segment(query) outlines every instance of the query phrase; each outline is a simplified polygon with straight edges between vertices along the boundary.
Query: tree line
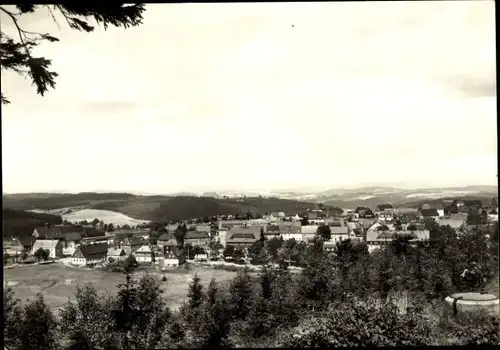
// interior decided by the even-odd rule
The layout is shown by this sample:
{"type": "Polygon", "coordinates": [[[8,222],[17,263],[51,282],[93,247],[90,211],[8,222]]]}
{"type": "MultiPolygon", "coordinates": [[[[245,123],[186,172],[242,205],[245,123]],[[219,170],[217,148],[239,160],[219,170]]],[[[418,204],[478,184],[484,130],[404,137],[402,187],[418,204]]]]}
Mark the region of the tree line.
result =
{"type": "Polygon", "coordinates": [[[444,296],[461,291],[478,291],[498,275],[498,239],[478,229],[458,237],[450,227],[440,227],[441,237],[428,243],[414,246],[402,237],[394,239],[390,244],[369,255],[365,244],[353,244],[348,240],[338,243],[333,255],[323,251],[321,238],[308,247],[302,258],[303,269],[300,274],[292,274],[284,265],[276,267],[267,264],[257,276],[244,269],[227,285],[212,280],[206,289],[196,275],[190,284],[186,301],[177,311],[166,307],[163,294],[168,292],[168,280],[165,285],[148,274],[138,279],[134,278],[132,265],[126,264],[124,282],[116,295],[101,294],[91,284],[77,289],[74,301],[68,301],[57,317],[49,310],[41,295],[23,305],[16,300],[12,290],[7,288],[4,294],[4,338],[7,349],[52,349],[183,348],[202,348],[274,346],[298,347],[327,346],[371,346],[499,344],[498,318],[484,317],[465,324],[466,320],[450,319],[439,313],[433,321],[429,310],[438,310],[444,296]],[[395,297],[405,295],[409,298],[403,308],[395,302],[395,297]]]}

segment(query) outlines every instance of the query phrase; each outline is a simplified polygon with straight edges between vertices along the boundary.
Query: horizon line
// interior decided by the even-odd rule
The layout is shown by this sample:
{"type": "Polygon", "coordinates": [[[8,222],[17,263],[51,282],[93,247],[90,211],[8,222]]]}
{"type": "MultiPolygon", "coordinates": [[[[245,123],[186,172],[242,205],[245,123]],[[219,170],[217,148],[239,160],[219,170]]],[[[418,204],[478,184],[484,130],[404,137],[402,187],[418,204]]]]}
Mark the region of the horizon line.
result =
{"type": "Polygon", "coordinates": [[[179,190],[170,192],[166,192],[130,191],[97,190],[76,192],[60,190],[40,191],[16,192],[3,192],[3,195],[30,194],[75,194],[88,193],[105,194],[109,193],[116,194],[126,194],[146,196],[180,196],[183,194],[191,194],[202,195],[205,193],[210,193],[223,194],[229,192],[234,192],[242,194],[249,193],[255,193],[260,195],[271,194],[277,194],[280,192],[308,192],[312,194],[338,190],[338,191],[347,190],[361,190],[369,188],[387,188],[405,190],[418,190],[441,189],[464,189],[474,187],[494,187],[498,188],[498,184],[483,185],[440,186],[422,186],[414,187],[412,186],[370,185],[355,187],[348,186],[335,188],[336,187],[326,188],[322,190],[302,189],[298,188],[292,189],[251,190],[226,189],[214,190],[199,190],[195,191],[191,190],[179,190]]]}

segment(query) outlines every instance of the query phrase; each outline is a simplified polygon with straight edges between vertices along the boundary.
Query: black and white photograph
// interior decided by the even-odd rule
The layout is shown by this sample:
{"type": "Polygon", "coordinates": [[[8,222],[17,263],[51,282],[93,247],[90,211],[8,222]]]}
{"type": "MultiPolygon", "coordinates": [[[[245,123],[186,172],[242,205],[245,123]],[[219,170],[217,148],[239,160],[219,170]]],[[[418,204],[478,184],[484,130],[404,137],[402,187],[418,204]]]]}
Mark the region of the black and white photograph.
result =
{"type": "Polygon", "coordinates": [[[270,348],[445,346],[500,346],[498,179],[495,3],[490,0],[462,1],[205,2],[0,5],[0,28],[3,248],[4,350],[62,350],[270,348]]]}

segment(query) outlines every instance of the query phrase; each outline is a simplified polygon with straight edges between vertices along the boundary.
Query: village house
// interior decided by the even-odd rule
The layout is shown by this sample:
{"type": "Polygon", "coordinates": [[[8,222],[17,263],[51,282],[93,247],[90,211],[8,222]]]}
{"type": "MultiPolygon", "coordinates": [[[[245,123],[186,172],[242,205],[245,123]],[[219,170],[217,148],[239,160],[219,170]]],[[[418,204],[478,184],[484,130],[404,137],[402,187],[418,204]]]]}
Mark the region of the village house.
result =
{"type": "Polygon", "coordinates": [[[218,221],[218,228],[219,230],[224,229],[228,230],[233,227],[241,227],[246,226],[247,222],[248,221],[238,220],[232,220],[224,221],[220,220],[222,221],[218,221]]]}
{"type": "Polygon", "coordinates": [[[195,246],[199,246],[201,247],[208,246],[210,242],[210,237],[208,233],[206,232],[202,232],[188,231],[184,239],[184,244],[190,244],[194,247],[195,246]]]}
{"type": "Polygon", "coordinates": [[[337,226],[332,226],[331,228],[330,226],[331,234],[331,241],[335,242],[344,240],[354,236],[354,234],[350,235],[348,231],[348,227],[347,226],[335,227],[337,226]]]}
{"type": "Polygon", "coordinates": [[[207,233],[209,236],[210,237],[212,232],[212,228],[211,225],[207,224],[203,224],[205,225],[196,225],[195,227],[195,231],[199,233],[207,233]]]}
{"type": "Polygon", "coordinates": [[[132,254],[138,249],[143,246],[145,242],[143,239],[137,238],[129,238],[131,239],[126,239],[122,242],[118,243],[118,248],[123,248],[128,256],[132,254]]]}
{"type": "Polygon", "coordinates": [[[426,218],[431,218],[437,221],[438,221],[440,216],[439,215],[438,211],[434,208],[429,208],[431,209],[419,209],[418,214],[419,218],[423,219],[426,218]]]}
{"type": "Polygon", "coordinates": [[[145,229],[138,228],[134,229],[127,229],[119,228],[121,229],[116,229],[112,232],[115,236],[122,239],[126,237],[132,237],[145,239],[145,240],[149,238],[149,230],[145,229]]]}
{"type": "Polygon", "coordinates": [[[114,239],[107,236],[102,236],[98,237],[85,237],[81,238],[80,243],[82,245],[86,245],[100,243],[104,243],[108,245],[109,246],[115,244],[109,244],[109,242],[114,242],[114,239]]]}
{"type": "Polygon", "coordinates": [[[195,253],[194,260],[197,261],[207,261],[208,259],[208,255],[205,251],[204,253],[196,254],[195,253]]]}
{"type": "Polygon", "coordinates": [[[380,222],[381,221],[388,223],[388,222],[392,222],[394,218],[394,212],[392,211],[382,211],[384,212],[380,212],[376,213],[376,216],[380,222]]]}
{"type": "Polygon", "coordinates": [[[150,263],[154,261],[155,259],[154,253],[150,246],[146,244],[142,246],[138,249],[134,251],[133,255],[134,255],[138,263],[150,263]]]}
{"type": "Polygon", "coordinates": [[[367,229],[367,232],[372,231],[378,232],[381,231],[396,231],[396,228],[394,224],[387,224],[380,222],[376,222],[367,229]]]}
{"type": "Polygon", "coordinates": [[[410,244],[414,245],[418,242],[428,241],[430,238],[430,232],[427,230],[403,231],[367,231],[366,236],[366,242],[368,247],[368,251],[372,252],[377,249],[392,242],[393,239],[397,236],[405,236],[410,237],[410,244]]]}
{"type": "Polygon", "coordinates": [[[228,230],[226,241],[226,246],[231,246],[243,248],[249,247],[261,238],[262,230],[260,227],[234,227],[228,230]]]}
{"type": "Polygon", "coordinates": [[[157,240],[157,245],[162,248],[166,248],[167,250],[171,250],[176,247],[178,246],[178,244],[177,240],[173,234],[171,234],[163,233],[157,240]]]}
{"type": "Polygon", "coordinates": [[[129,239],[146,240],[149,238],[149,232],[146,236],[142,231],[126,230],[122,230],[119,232],[113,232],[112,234],[114,237],[114,244],[122,243],[129,239]]]}
{"type": "Polygon", "coordinates": [[[326,218],[324,222],[324,224],[331,227],[332,226],[334,226],[339,227],[344,226],[345,221],[344,218],[340,217],[336,217],[332,218],[326,218]]]}
{"type": "Polygon", "coordinates": [[[312,225],[320,225],[325,223],[325,217],[323,213],[319,212],[308,212],[307,215],[307,219],[309,224],[312,225]]]}
{"type": "Polygon", "coordinates": [[[8,253],[14,255],[19,255],[23,253],[24,252],[32,252],[35,241],[36,243],[36,238],[32,236],[23,236],[21,237],[15,237],[11,240],[8,253]]]}
{"type": "Polygon", "coordinates": [[[183,263],[183,260],[180,255],[173,251],[171,251],[166,254],[164,258],[159,261],[161,261],[160,266],[164,267],[165,268],[175,268],[179,267],[179,265],[183,263]]]}
{"type": "Polygon", "coordinates": [[[39,227],[35,228],[32,234],[35,238],[40,239],[57,239],[61,238],[62,234],[62,230],[61,227],[39,227]]]}
{"type": "Polygon", "coordinates": [[[301,226],[300,228],[302,237],[298,239],[294,237],[288,238],[287,239],[295,238],[296,241],[300,241],[311,242],[317,234],[317,230],[319,226],[315,225],[309,225],[305,226],[301,226]]]}
{"type": "Polygon", "coordinates": [[[281,235],[281,233],[278,225],[272,224],[268,224],[270,225],[267,225],[263,231],[264,231],[264,237],[268,240],[275,238],[279,238],[281,235]]]}
{"type": "Polygon", "coordinates": [[[107,260],[108,245],[105,243],[97,243],[95,244],[81,245],[76,248],[71,260],[71,264],[78,266],[87,266],[91,267],[97,265],[102,264],[107,260]]]}
{"type": "Polygon", "coordinates": [[[335,251],[337,243],[338,242],[332,241],[327,241],[323,243],[323,249],[328,252],[332,252],[335,251]]]}
{"type": "Polygon", "coordinates": [[[481,201],[482,200],[464,200],[463,203],[463,205],[469,207],[469,208],[473,208],[478,210],[482,209],[483,205],[481,201]]]}
{"type": "Polygon", "coordinates": [[[378,215],[385,212],[392,212],[394,211],[394,207],[390,204],[381,204],[376,206],[374,211],[375,215],[378,215]]]}
{"type": "Polygon", "coordinates": [[[80,232],[68,232],[63,234],[63,255],[67,255],[71,256],[75,253],[76,248],[81,242],[82,237],[80,232]]]}
{"type": "Polygon", "coordinates": [[[284,240],[294,239],[297,241],[302,241],[303,237],[302,235],[302,231],[300,223],[296,222],[298,223],[282,223],[278,225],[280,230],[281,236],[284,240]]]}
{"type": "Polygon", "coordinates": [[[375,214],[374,213],[371,209],[367,208],[361,208],[360,210],[356,209],[355,213],[356,213],[359,219],[371,219],[375,218],[375,214]]]}
{"type": "Polygon", "coordinates": [[[34,254],[37,250],[41,248],[49,251],[49,258],[61,258],[63,255],[63,244],[61,239],[37,239],[33,245],[32,250],[32,254],[34,254]]]}
{"type": "Polygon", "coordinates": [[[127,255],[124,249],[120,248],[114,248],[110,247],[112,248],[108,248],[107,255],[108,260],[112,259],[114,261],[125,261],[127,257],[127,255]]]}
{"type": "Polygon", "coordinates": [[[444,217],[446,218],[439,218],[438,221],[437,221],[440,226],[449,226],[454,229],[457,229],[465,225],[466,223],[466,219],[455,219],[448,217],[444,217]]]}

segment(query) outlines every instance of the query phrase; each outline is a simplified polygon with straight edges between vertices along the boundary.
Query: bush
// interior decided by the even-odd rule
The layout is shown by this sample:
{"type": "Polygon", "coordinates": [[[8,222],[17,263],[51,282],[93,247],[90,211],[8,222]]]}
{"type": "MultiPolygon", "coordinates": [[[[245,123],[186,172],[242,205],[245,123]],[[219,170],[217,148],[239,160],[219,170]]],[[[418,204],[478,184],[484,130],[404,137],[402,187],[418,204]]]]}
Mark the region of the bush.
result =
{"type": "Polygon", "coordinates": [[[499,322],[499,318],[480,311],[474,312],[460,313],[455,317],[448,312],[444,306],[436,308],[433,314],[435,318],[433,324],[435,331],[433,336],[436,344],[443,345],[471,345],[500,344],[499,322]]]}
{"type": "Polygon", "coordinates": [[[431,329],[420,310],[414,309],[403,315],[398,310],[396,306],[391,302],[376,303],[375,300],[361,301],[355,297],[345,302],[332,304],[327,312],[319,316],[311,315],[281,339],[281,345],[287,347],[304,347],[375,346],[389,346],[426,345],[431,329]]]}

